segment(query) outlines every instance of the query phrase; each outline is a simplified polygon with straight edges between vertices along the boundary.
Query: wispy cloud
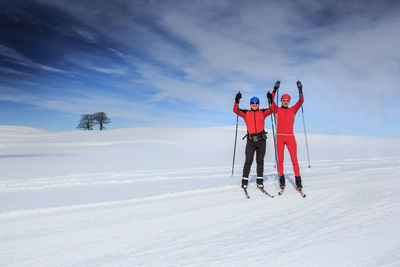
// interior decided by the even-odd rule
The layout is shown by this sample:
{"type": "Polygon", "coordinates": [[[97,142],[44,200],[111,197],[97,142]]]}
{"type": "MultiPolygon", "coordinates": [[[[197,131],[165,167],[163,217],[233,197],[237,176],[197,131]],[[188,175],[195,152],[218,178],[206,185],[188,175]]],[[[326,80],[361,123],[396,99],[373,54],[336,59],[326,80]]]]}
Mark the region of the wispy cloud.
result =
{"type": "Polygon", "coordinates": [[[94,67],[90,67],[90,69],[96,70],[96,71],[108,74],[125,75],[126,73],[127,72],[123,69],[110,68],[94,67]]]}
{"type": "Polygon", "coordinates": [[[60,112],[70,114],[76,114],[77,121],[81,114],[92,113],[101,111],[105,111],[110,118],[118,118],[133,121],[127,126],[136,124],[143,125],[151,125],[166,126],[171,120],[182,126],[189,119],[188,115],[183,115],[178,112],[172,110],[168,110],[153,104],[144,103],[139,99],[129,99],[111,93],[95,95],[90,91],[88,92],[83,90],[69,91],[62,95],[53,95],[39,94],[32,92],[27,92],[22,88],[12,88],[0,86],[0,101],[6,101],[19,104],[23,104],[28,107],[23,108],[21,112],[33,112],[36,110],[47,110],[60,112]]]}
{"type": "Polygon", "coordinates": [[[8,47],[4,45],[0,44],[0,56],[4,58],[11,63],[17,64],[22,66],[44,71],[60,73],[66,73],[66,71],[51,66],[45,65],[38,63],[35,62],[30,59],[14,49],[8,47]]]}
{"type": "Polygon", "coordinates": [[[13,74],[24,75],[24,73],[13,69],[11,68],[5,67],[1,67],[0,65],[0,72],[6,74],[13,74]]]}
{"type": "Polygon", "coordinates": [[[73,26],[70,30],[71,31],[70,33],[76,36],[82,40],[89,43],[96,44],[98,43],[100,37],[95,33],[94,32],[89,30],[82,27],[73,26]]]}

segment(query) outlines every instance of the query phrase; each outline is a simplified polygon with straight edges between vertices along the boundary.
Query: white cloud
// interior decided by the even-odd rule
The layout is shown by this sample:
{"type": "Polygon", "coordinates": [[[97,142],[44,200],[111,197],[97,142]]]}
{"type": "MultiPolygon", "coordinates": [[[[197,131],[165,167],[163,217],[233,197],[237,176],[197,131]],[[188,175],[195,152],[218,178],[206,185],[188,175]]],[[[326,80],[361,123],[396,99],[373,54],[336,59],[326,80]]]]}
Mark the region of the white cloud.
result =
{"type": "Polygon", "coordinates": [[[124,69],[112,68],[96,67],[87,67],[96,71],[108,74],[124,75],[126,74],[126,70],[124,69]]]}
{"type": "Polygon", "coordinates": [[[95,33],[89,30],[82,27],[73,27],[71,30],[72,33],[79,38],[84,41],[87,42],[94,44],[97,44],[99,39],[99,36],[95,33]]]}

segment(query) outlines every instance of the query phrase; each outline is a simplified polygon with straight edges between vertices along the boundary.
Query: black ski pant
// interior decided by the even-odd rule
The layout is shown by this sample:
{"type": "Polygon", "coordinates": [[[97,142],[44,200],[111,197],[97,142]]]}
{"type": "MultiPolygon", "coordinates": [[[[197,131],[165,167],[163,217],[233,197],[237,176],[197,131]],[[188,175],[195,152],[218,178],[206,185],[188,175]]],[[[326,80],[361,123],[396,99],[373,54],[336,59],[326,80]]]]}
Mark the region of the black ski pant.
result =
{"type": "Polygon", "coordinates": [[[243,177],[248,178],[253,161],[254,157],[254,153],[256,152],[257,172],[257,177],[263,177],[264,163],[264,159],[266,151],[266,140],[262,140],[258,142],[255,142],[247,138],[247,142],[245,152],[246,157],[245,162],[243,169],[243,177]]]}

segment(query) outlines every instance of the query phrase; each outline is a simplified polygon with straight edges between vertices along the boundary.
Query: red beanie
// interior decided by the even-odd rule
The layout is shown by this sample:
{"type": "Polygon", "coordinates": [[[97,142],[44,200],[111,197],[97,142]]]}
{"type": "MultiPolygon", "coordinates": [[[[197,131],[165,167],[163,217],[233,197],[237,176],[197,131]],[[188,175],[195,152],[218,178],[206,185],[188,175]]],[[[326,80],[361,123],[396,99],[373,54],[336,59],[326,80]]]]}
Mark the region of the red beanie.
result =
{"type": "Polygon", "coordinates": [[[284,99],[286,99],[291,100],[291,99],[290,95],[286,94],[284,94],[283,96],[282,94],[281,100],[284,99]]]}

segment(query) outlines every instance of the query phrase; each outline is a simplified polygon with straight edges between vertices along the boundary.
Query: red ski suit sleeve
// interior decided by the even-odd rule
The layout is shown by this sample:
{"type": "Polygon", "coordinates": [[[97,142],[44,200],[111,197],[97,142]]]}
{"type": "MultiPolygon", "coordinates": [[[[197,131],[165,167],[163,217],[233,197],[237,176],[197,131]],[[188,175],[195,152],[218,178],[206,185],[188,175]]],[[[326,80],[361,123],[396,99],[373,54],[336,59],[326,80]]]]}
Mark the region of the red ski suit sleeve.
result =
{"type": "Polygon", "coordinates": [[[258,133],[263,131],[265,126],[265,118],[271,114],[271,110],[269,109],[265,109],[261,110],[259,109],[255,111],[251,110],[244,110],[240,109],[238,103],[235,103],[233,108],[233,112],[244,119],[247,127],[247,130],[249,134],[258,133]]]}
{"type": "Polygon", "coordinates": [[[272,112],[276,115],[277,119],[277,134],[293,134],[293,127],[295,119],[295,116],[304,101],[304,97],[302,93],[301,94],[299,101],[293,106],[289,108],[285,108],[281,107],[278,108],[274,101],[275,99],[275,93],[272,93],[272,96],[273,102],[271,106],[272,112]]]}

